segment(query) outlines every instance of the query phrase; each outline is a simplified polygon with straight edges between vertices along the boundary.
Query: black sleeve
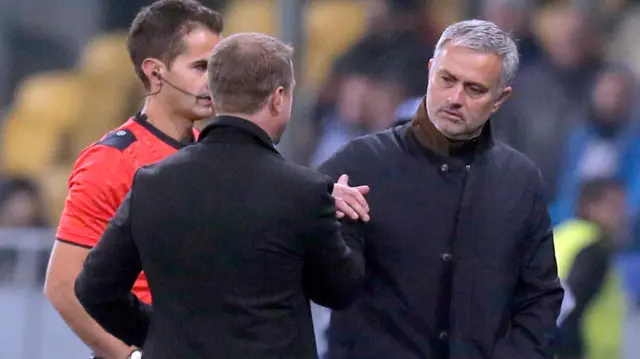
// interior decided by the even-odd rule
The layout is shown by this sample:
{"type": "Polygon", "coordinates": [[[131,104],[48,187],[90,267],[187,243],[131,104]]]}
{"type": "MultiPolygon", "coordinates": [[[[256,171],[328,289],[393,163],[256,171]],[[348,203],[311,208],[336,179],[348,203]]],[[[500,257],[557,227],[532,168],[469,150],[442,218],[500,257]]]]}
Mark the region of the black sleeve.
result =
{"type": "Polygon", "coordinates": [[[336,210],[333,198],[331,194],[334,182],[328,179],[310,194],[309,217],[304,225],[303,231],[304,255],[304,285],[310,299],[323,306],[333,309],[341,309],[351,303],[361,288],[364,278],[364,268],[363,259],[359,252],[350,250],[340,235],[340,226],[336,218],[336,210]]]}
{"type": "Polygon", "coordinates": [[[130,345],[143,346],[146,337],[150,321],[151,307],[138,299],[131,291],[134,283],[142,269],[139,254],[130,232],[131,214],[133,190],[127,195],[96,246],[90,251],[83,268],[75,283],[75,292],[80,302],[88,313],[107,331],[130,345]]]}
{"type": "Polygon", "coordinates": [[[558,330],[556,341],[557,353],[563,356],[567,356],[580,357],[584,351],[584,340],[581,334],[581,318],[585,309],[599,291],[604,281],[609,264],[609,258],[608,251],[602,243],[598,242],[583,249],[576,257],[567,279],[566,285],[573,295],[575,302],[575,306],[571,312],[563,322],[558,330]]]}
{"type": "Polygon", "coordinates": [[[512,358],[529,359],[549,359],[553,358],[552,340],[556,331],[556,321],[559,315],[564,292],[558,277],[551,222],[544,198],[541,176],[537,176],[533,188],[534,200],[520,257],[522,262],[517,285],[514,293],[510,331],[497,345],[495,359],[508,359],[512,358]]]}
{"type": "Polygon", "coordinates": [[[567,284],[574,296],[575,302],[575,307],[572,313],[577,313],[581,314],[594,297],[599,291],[602,285],[609,266],[609,261],[607,251],[602,243],[594,243],[581,251],[576,257],[567,279],[567,284]]]}
{"type": "MultiPolygon", "coordinates": [[[[335,183],[341,175],[346,174],[351,178],[350,185],[368,185],[368,183],[354,183],[353,178],[355,174],[350,169],[353,165],[359,163],[355,160],[357,157],[357,152],[356,147],[353,141],[337,152],[330,158],[319,166],[318,170],[322,173],[329,176],[335,183]]],[[[365,223],[361,221],[356,221],[346,217],[339,221],[342,237],[350,248],[364,258],[366,237],[365,232],[365,223]]]]}

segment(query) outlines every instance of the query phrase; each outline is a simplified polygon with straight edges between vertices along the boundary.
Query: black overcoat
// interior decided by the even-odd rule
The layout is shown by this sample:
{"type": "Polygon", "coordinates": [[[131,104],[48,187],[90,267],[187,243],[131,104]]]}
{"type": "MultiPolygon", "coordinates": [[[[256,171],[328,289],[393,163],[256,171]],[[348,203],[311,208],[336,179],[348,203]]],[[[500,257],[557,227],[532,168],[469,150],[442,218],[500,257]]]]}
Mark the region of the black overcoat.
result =
{"type": "Polygon", "coordinates": [[[348,173],[352,185],[370,185],[372,191],[367,196],[371,210],[371,221],[367,223],[347,221],[342,222],[343,237],[352,248],[364,254],[366,266],[365,284],[362,294],[347,310],[333,312],[329,330],[329,359],[533,359],[550,358],[550,337],[554,330],[563,295],[557,274],[550,220],[544,199],[543,186],[538,169],[524,155],[494,140],[489,123],[466,152],[444,154],[437,146],[441,139],[430,140],[419,127],[433,126],[426,116],[423,104],[412,122],[352,141],[319,168],[334,178],[348,173]]]}

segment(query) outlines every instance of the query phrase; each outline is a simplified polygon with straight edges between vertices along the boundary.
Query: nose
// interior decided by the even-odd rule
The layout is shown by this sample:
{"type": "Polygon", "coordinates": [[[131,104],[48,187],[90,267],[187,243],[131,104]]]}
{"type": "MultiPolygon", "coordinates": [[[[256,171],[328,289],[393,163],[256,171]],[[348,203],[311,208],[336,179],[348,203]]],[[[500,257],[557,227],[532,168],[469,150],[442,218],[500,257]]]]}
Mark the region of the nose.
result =
{"type": "Polygon", "coordinates": [[[449,101],[452,106],[456,108],[462,107],[462,105],[464,101],[464,90],[462,86],[456,86],[451,90],[453,91],[449,97],[449,101]]]}

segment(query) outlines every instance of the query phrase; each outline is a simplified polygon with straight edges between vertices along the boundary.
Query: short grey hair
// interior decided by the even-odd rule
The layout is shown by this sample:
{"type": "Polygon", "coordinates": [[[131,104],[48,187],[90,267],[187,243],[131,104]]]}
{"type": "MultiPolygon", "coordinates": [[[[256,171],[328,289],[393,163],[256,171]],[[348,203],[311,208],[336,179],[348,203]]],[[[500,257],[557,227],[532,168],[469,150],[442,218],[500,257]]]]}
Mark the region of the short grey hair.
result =
{"type": "Polygon", "coordinates": [[[455,23],[447,27],[436,44],[435,51],[436,55],[445,46],[449,44],[460,46],[479,51],[493,53],[501,56],[502,60],[501,86],[503,88],[511,84],[517,71],[519,64],[519,56],[518,49],[513,39],[504,31],[495,24],[488,21],[473,19],[455,23]]]}

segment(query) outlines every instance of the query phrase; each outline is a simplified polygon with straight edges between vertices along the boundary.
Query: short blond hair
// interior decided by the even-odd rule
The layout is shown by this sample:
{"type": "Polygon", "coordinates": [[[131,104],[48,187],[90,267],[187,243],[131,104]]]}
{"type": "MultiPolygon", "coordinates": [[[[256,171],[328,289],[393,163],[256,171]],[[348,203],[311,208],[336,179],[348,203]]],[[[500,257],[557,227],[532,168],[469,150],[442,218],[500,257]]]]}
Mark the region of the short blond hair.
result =
{"type": "Polygon", "coordinates": [[[208,67],[209,85],[214,106],[217,113],[230,113],[253,114],[259,111],[267,102],[270,96],[281,85],[287,92],[292,90],[294,79],[294,75],[292,62],[293,48],[281,42],[275,38],[261,33],[237,33],[223,40],[216,46],[211,56],[208,67]]]}

